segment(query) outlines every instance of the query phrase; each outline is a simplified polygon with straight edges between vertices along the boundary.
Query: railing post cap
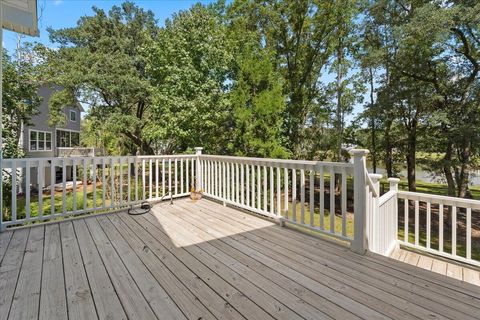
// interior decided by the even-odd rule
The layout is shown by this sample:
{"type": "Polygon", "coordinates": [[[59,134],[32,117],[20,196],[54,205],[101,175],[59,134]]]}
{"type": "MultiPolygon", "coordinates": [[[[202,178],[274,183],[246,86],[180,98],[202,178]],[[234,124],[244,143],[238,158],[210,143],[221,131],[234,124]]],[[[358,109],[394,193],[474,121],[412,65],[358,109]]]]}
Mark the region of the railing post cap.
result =
{"type": "Polygon", "coordinates": [[[369,174],[369,177],[373,180],[371,181],[376,182],[382,178],[384,176],[381,174],[369,174]]]}
{"type": "Polygon", "coordinates": [[[392,183],[399,183],[400,181],[400,179],[399,178],[391,177],[387,179],[389,180],[388,181],[392,183]]]}
{"type": "Polygon", "coordinates": [[[203,147],[195,147],[194,149],[196,152],[196,154],[201,154],[203,149],[203,147]]]}
{"type": "Polygon", "coordinates": [[[353,149],[349,150],[349,153],[353,155],[354,156],[364,156],[368,154],[369,152],[369,150],[367,149],[353,149]]]}

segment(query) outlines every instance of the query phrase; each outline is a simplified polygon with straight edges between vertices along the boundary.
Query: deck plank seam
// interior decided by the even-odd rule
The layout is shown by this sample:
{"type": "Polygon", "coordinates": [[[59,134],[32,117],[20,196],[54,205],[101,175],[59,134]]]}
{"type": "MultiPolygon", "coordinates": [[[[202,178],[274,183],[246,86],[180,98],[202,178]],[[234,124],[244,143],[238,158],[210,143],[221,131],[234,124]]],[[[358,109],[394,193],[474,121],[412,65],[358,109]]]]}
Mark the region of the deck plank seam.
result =
{"type": "Polygon", "coordinates": [[[45,251],[46,240],[45,242],[46,236],[46,228],[47,227],[43,226],[43,236],[42,255],[41,263],[40,280],[40,287],[38,299],[38,309],[37,311],[38,317],[40,316],[41,304],[42,289],[43,277],[43,273],[45,257],[45,251]]]}
{"type": "MultiPolygon", "coordinates": [[[[402,297],[397,294],[384,291],[388,288],[382,288],[376,285],[370,284],[369,285],[389,294],[391,294],[395,296],[399,299],[406,301],[410,301],[402,297]]],[[[283,249],[291,251],[291,250],[282,246],[282,243],[274,242],[270,239],[266,239],[265,237],[260,236],[256,236],[257,238],[262,239],[262,238],[267,241],[272,243],[272,245],[277,245],[283,249]]],[[[207,208],[207,210],[213,214],[217,214],[221,216],[222,214],[217,212],[212,209],[207,208]]],[[[301,256],[311,260],[312,259],[308,257],[301,253],[297,253],[301,256]]],[[[311,268],[305,264],[303,261],[298,262],[304,266],[311,268]]],[[[256,242],[261,245],[262,243],[258,241],[256,241],[252,239],[251,241],[256,242]]],[[[415,303],[413,303],[420,307],[424,307],[425,306],[415,303]]],[[[433,300],[427,297],[423,296],[423,298],[425,298],[431,301],[433,301],[433,300]]],[[[329,268],[335,271],[335,269],[334,268],[329,266],[329,268]]],[[[364,273],[362,273],[366,276],[370,276],[364,273]]],[[[320,263],[319,261],[315,261],[313,262],[320,263]]],[[[401,289],[407,293],[405,289],[401,289]]],[[[228,223],[228,220],[223,222],[228,223]]],[[[464,313],[459,310],[456,310],[462,313],[464,313]]],[[[282,255],[284,253],[278,252],[282,255]]],[[[410,303],[412,303],[413,302],[411,300],[410,303]]],[[[288,256],[284,255],[285,256],[288,258],[288,256]]],[[[429,310],[432,311],[433,313],[433,310],[429,310]]],[[[207,214],[209,213],[204,213],[207,214]]],[[[388,285],[391,286],[393,285],[388,285]]]]}
{"type": "Polygon", "coordinates": [[[17,289],[18,282],[20,275],[21,270],[23,266],[23,263],[25,255],[26,248],[28,244],[28,240],[30,236],[30,233],[31,229],[29,229],[28,232],[27,238],[25,242],[25,246],[23,248],[23,252],[20,265],[17,273],[15,286],[11,296],[11,299],[7,316],[6,318],[9,319],[15,293],[17,289]]]}
{"type": "MultiPolygon", "coordinates": [[[[240,278],[249,283],[257,288],[265,294],[272,298],[274,301],[293,312],[303,319],[307,319],[302,315],[298,313],[298,312],[277,299],[268,292],[240,274],[239,272],[232,269],[231,267],[209,253],[198,245],[195,244],[191,246],[203,252],[214,261],[215,261],[221,264],[232,272],[238,275],[240,278]]],[[[275,318],[275,315],[270,312],[250,299],[254,303],[260,308],[275,318]]],[[[203,264],[213,272],[217,272],[212,269],[204,263],[203,264]]],[[[227,283],[228,279],[223,278],[227,283]]],[[[236,289],[241,292],[239,288],[236,289]]],[[[301,300],[306,303],[307,302],[301,299],[301,300]]],[[[182,228],[184,226],[178,226],[182,228]]],[[[266,277],[265,279],[269,281],[266,277]]],[[[322,311],[316,309],[320,312],[322,311]]],[[[233,284],[230,285],[234,286],[233,284]]]]}
{"type": "MultiPolygon", "coordinates": [[[[334,288],[327,284],[323,284],[323,285],[328,287],[332,290],[345,297],[351,299],[360,305],[368,309],[372,312],[381,314],[384,316],[389,317],[392,315],[385,314],[380,311],[373,309],[369,306],[365,305],[360,301],[354,299],[350,297],[345,296],[343,292],[339,292],[334,288]]],[[[235,240],[240,242],[244,245],[254,250],[258,251],[258,250],[254,248],[247,244],[246,244],[239,240],[235,240]]],[[[306,275],[304,275],[301,271],[297,271],[302,274],[306,277],[310,279],[314,282],[318,282],[318,281],[306,275]]],[[[293,270],[297,270],[289,266],[277,261],[277,263],[280,263],[284,265],[284,266],[293,270]]],[[[326,276],[335,281],[337,279],[334,279],[328,276],[326,276]]],[[[372,298],[377,299],[376,297],[370,295],[372,298]]],[[[269,257],[272,259],[276,261],[273,257],[269,257]]],[[[402,311],[401,310],[397,308],[398,311],[402,311]]],[[[202,221],[198,223],[202,224],[202,221]]],[[[341,306],[340,306],[338,307],[345,308],[341,306]]],[[[263,253],[260,254],[264,255],[263,253]]],[[[353,288],[354,290],[354,287],[350,287],[353,288]]]]}
{"type": "MultiPolygon", "coordinates": [[[[184,315],[185,319],[188,319],[187,315],[184,312],[178,305],[171,295],[158,281],[155,277],[151,271],[145,264],[128,242],[125,239],[121,232],[118,229],[111,221],[108,217],[109,224],[110,223],[111,223],[113,227],[128,247],[132,251],[135,256],[145,268],[149,273],[158,285],[158,286],[162,288],[181,313],[184,315]]],[[[133,279],[133,275],[129,272],[131,271],[126,267],[125,263],[122,258],[122,257],[118,252],[118,251],[113,242],[108,236],[104,229],[104,232],[107,236],[109,240],[112,244],[112,247],[114,247],[117,253],[127,269],[133,279]]],[[[98,217],[97,220],[102,228],[103,230],[103,226],[101,221],[98,221],[98,217]]],[[[140,291],[142,291],[136,281],[134,280],[137,285],[138,286],[140,291]]]]}

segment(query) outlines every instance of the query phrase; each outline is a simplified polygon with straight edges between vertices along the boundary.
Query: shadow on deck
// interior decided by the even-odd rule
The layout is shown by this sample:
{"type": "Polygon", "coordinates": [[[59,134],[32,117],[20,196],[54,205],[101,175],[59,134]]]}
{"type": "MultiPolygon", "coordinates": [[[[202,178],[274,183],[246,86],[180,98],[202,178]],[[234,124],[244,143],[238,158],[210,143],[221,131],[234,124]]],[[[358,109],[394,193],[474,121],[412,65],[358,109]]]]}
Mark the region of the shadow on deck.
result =
{"type": "Polygon", "coordinates": [[[375,254],[357,255],[344,246],[277,226],[271,222],[205,199],[195,202],[188,199],[179,199],[173,205],[165,203],[157,204],[149,215],[129,216],[124,212],[8,231],[0,234],[0,319],[24,319],[29,318],[52,319],[227,319],[413,319],[477,319],[480,312],[480,288],[467,283],[375,254]]]}

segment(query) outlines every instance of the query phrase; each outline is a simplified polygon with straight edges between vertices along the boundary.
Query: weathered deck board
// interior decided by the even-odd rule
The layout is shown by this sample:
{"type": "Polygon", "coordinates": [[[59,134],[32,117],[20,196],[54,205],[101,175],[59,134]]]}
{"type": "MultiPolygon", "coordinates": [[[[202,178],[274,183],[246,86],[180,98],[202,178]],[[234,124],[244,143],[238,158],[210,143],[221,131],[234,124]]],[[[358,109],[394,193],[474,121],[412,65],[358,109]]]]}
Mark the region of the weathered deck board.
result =
{"type": "Polygon", "coordinates": [[[466,265],[453,263],[429,256],[420,255],[404,249],[397,249],[392,253],[391,257],[396,260],[402,261],[410,265],[416,266],[454,279],[460,280],[475,285],[480,286],[480,270],[474,267],[470,267],[466,265]],[[415,257],[420,256],[418,260],[410,258],[413,256],[415,257]]]}
{"type": "Polygon", "coordinates": [[[65,275],[65,282],[68,314],[70,319],[93,319],[97,317],[97,312],[96,312],[88,280],[86,274],[77,239],[72,222],[60,223],[60,230],[62,246],[64,275],[65,275]]]}
{"type": "Polygon", "coordinates": [[[472,285],[480,283],[479,272],[444,261],[403,250],[393,252],[393,259],[372,254],[357,255],[344,246],[286,228],[280,228],[272,222],[205,199],[195,202],[188,199],[178,199],[172,205],[162,203],[155,206],[150,214],[142,216],[129,216],[125,212],[48,225],[9,231],[0,234],[0,319],[28,318],[57,319],[87,319],[257,319],[424,319],[476,319],[480,313],[480,287],[472,285]],[[403,262],[415,262],[415,267],[403,262]],[[465,281],[445,276],[449,274],[465,281]]]}
{"type": "MultiPolygon", "coordinates": [[[[417,295],[408,288],[402,290],[398,281],[388,285],[389,278],[385,277],[378,273],[372,274],[370,268],[360,268],[357,266],[349,266],[341,258],[331,255],[322,260],[323,252],[311,253],[315,248],[308,247],[301,243],[282,242],[280,238],[277,242],[267,243],[271,240],[260,237],[264,229],[257,232],[246,232],[241,234],[242,237],[247,237],[252,239],[244,242],[254,248],[259,252],[263,252],[268,255],[270,251],[273,251],[272,258],[274,255],[279,262],[282,259],[286,265],[298,266],[296,270],[304,270],[303,272],[313,278],[318,273],[338,280],[352,289],[345,291],[358,290],[364,295],[370,295],[369,300],[364,300],[367,306],[374,300],[374,306],[390,317],[396,317],[403,318],[408,315],[390,306],[395,306],[407,310],[413,315],[424,318],[430,316],[431,312],[425,310],[423,305],[432,306],[442,312],[436,316],[442,318],[441,314],[451,314],[452,317],[465,317],[464,313],[457,313],[450,308],[443,305],[443,303],[449,303],[447,299],[438,301],[428,299],[430,292],[425,292],[424,296],[417,295]],[[284,254],[291,260],[281,258],[284,254]],[[316,274],[311,272],[316,270],[316,274]]],[[[210,220],[209,225],[218,225],[211,222],[210,220]]],[[[208,212],[213,215],[218,213],[208,212]]],[[[451,307],[459,307],[458,304],[451,307]]],[[[204,219],[209,219],[205,215],[204,219]]],[[[230,221],[230,225],[235,224],[230,221]]]]}
{"type": "Polygon", "coordinates": [[[23,264],[17,282],[15,293],[10,311],[9,319],[35,319],[38,315],[41,282],[42,268],[41,268],[43,256],[44,226],[31,228],[23,260],[23,264]]]}
{"type": "Polygon", "coordinates": [[[67,308],[65,292],[65,282],[63,272],[63,265],[61,245],[59,224],[45,225],[45,238],[42,277],[39,318],[43,320],[67,319],[67,308]]]}
{"type": "Polygon", "coordinates": [[[74,229],[75,229],[87,276],[89,280],[91,290],[98,315],[100,319],[128,319],[113,286],[94,242],[88,230],[84,219],[73,221],[74,229]]]}
{"type": "Polygon", "coordinates": [[[19,274],[21,269],[26,245],[30,229],[24,229],[22,230],[14,231],[4,256],[1,262],[0,269],[0,319],[8,319],[13,297],[19,274]]]}
{"type": "Polygon", "coordinates": [[[156,317],[148,302],[146,300],[126,267],[99,225],[95,218],[90,218],[85,220],[89,230],[96,244],[101,257],[104,262],[105,267],[110,277],[118,296],[124,307],[125,311],[130,318],[137,319],[155,319],[156,317]]]}

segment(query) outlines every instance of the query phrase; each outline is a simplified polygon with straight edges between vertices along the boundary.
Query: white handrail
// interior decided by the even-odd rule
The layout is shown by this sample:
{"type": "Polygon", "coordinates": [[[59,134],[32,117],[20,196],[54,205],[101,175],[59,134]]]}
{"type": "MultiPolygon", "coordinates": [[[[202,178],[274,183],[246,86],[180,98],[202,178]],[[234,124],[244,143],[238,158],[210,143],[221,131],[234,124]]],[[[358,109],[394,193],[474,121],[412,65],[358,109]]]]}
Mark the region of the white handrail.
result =
{"type": "Polygon", "coordinates": [[[273,218],[282,223],[286,222],[347,241],[353,241],[353,236],[347,229],[347,175],[354,175],[354,164],[314,161],[253,158],[228,156],[208,155],[199,155],[203,180],[202,184],[205,195],[231,205],[273,218]],[[341,179],[342,190],[337,196],[334,192],[326,193],[337,188],[337,176],[341,179]],[[325,209],[326,197],[330,197],[330,207],[325,209]],[[325,182],[330,178],[330,184],[326,190],[325,182]],[[328,208],[329,215],[325,214],[328,208]],[[336,199],[340,200],[338,205],[336,199]]]}
{"type": "Polygon", "coordinates": [[[73,216],[86,213],[117,210],[138,204],[143,201],[160,201],[166,197],[170,198],[188,196],[190,192],[190,184],[194,182],[198,173],[195,155],[165,155],[159,156],[97,157],[74,157],[5,159],[1,162],[4,169],[4,183],[6,178],[11,188],[8,207],[8,219],[4,220],[0,214],[0,226],[2,230],[6,227],[55,219],[59,217],[73,216]],[[51,205],[47,212],[43,210],[44,203],[51,205]],[[73,207],[67,204],[67,197],[73,201],[73,207]],[[93,201],[87,196],[87,192],[92,195],[93,201]],[[83,197],[77,197],[77,193],[83,193],[83,197]],[[159,175],[163,176],[160,185],[159,175]],[[62,201],[61,206],[56,202],[62,201]],[[32,208],[38,208],[35,212],[32,208]],[[23,194],[18,193],[22,190],[23,194]]]}
{"type": "Polygon", "coordinates": [[[473,226],[472,221],[472,216],[480,214],[480,201],[476,200],[406,191],[398,191],[397,195],[400,203],[403,207],[403,231],[404,237],[397,239],[401,245],[459,261],[475,265],[480,267],[480,257],[475,255],[474,244],[472,237],[473,226]],[[432,228],[432,224],[438,224],[439,228],[432,228]],[[464,243],[464,247],[458,247],[459,243],[464,243]],[[425,216],[425,219],[420,219],[421,216],[425,216]],[[412,224],[413,219],[413,229],[410,228],[412,224]],[[458,250],[461,248],[465,250],[458,250]]]}

